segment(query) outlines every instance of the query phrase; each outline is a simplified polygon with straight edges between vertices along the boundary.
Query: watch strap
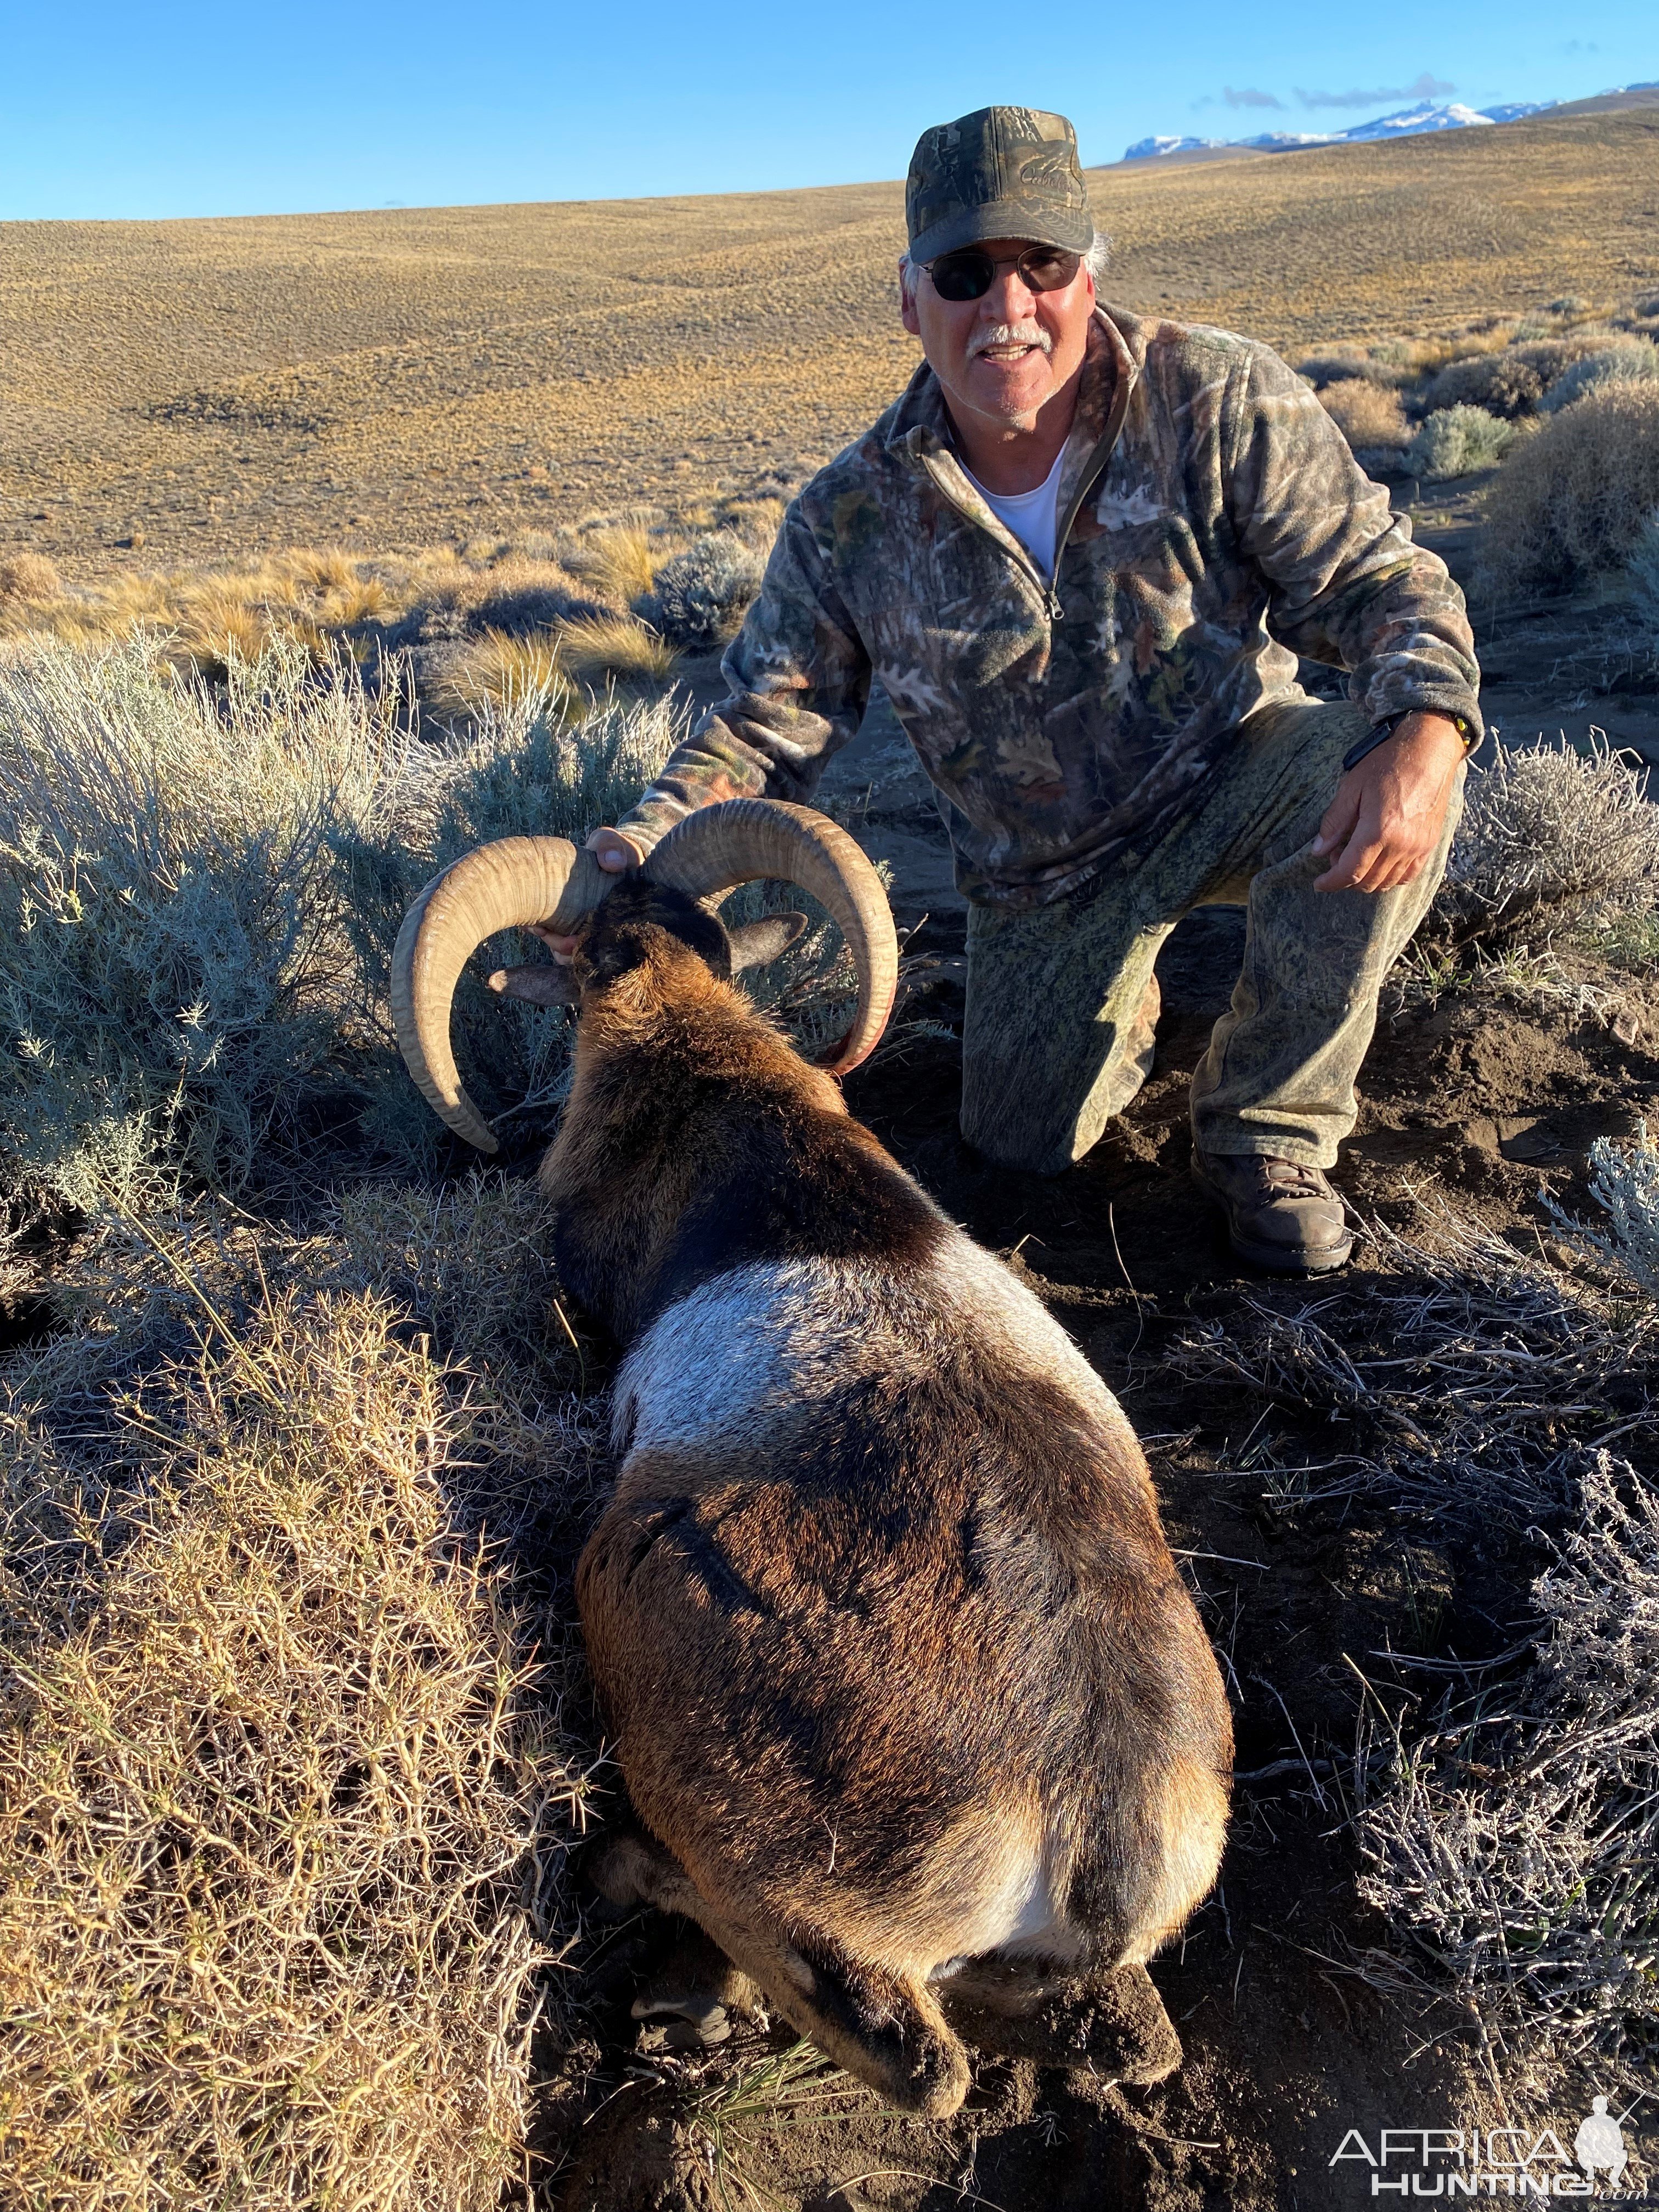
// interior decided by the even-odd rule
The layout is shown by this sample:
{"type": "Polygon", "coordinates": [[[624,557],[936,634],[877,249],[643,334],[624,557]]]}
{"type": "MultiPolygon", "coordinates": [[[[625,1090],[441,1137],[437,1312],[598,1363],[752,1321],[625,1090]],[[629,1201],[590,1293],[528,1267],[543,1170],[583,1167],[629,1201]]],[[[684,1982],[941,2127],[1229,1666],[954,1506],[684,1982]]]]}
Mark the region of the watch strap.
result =
{"type": "MultiPolygon", "coordinates": [[[[1386,717],[1376,724],[1344,754],[1341,765],[1345,772],[1353,768],[1371,752],[1393,736],[1399,725],[1413,714],[1426,711],[1443,714],[1443,709],[1409,708],[1386,717]]],[[[1477,742],[1471,726],[1465,716],[1453,714],[1443,716],[1454,723],[1463,740],[1466,755],[1473,751],[1477,742]]]]}

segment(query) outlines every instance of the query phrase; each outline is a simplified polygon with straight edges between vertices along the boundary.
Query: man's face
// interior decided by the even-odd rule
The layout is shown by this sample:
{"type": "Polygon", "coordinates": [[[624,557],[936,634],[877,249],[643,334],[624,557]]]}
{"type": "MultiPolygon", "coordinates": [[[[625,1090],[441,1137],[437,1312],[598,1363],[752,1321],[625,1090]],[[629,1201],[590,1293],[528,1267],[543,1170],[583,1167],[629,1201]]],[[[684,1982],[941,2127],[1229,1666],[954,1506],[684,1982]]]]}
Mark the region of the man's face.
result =
{"type": "Polygon", "coordinates": [[[953,413],[969,412],[1002,429],[1030,428],[1042,408],[1070,383],[1083,362],[1095,295],[1092,276],[1083,264],[1071,283],[1059,291],[1033,292],[1024,282],[1014,262],[1032,241],[1005,238],[984,242],[982,248],[998,264],[989,291],[978,300],[955,303],[940,298],[926,269],[916,270],[914,294],[901,300],[904,327],[921,339],[926,356],[944,388],[953,413]]]}

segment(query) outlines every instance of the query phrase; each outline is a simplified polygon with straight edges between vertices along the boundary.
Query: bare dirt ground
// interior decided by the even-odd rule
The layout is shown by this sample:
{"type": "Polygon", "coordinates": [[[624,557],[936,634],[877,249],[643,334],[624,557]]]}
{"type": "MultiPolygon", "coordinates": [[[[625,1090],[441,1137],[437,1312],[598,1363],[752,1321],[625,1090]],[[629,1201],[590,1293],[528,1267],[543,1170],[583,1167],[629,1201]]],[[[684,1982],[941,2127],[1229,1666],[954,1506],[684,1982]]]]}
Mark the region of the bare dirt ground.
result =
{"type": "MultiPolygon", "coordinates": [[[[916,356],[896,324],[895,264],[902,242],[901,186],[878,183],[799,193],[160,223],[14,224],[0,227],[0,548],[27,544],[80,577],[120,565],[238,561],[294,543],[391,550],[543,526],[645,501],[683,510],[720,490],[817,464],[872,418],[904,383],[916,356]]],[[[1394,330],[1434,332],[1481,313],[1531,308],[1561,293],[1612,298],[1659,276],[1659,111],[1641,108],[1256,161],[1093,173],[1096,214],[1118,243],[1110,293],[1127,305],[1241,328],[1289,350],[1394,330]]]]}

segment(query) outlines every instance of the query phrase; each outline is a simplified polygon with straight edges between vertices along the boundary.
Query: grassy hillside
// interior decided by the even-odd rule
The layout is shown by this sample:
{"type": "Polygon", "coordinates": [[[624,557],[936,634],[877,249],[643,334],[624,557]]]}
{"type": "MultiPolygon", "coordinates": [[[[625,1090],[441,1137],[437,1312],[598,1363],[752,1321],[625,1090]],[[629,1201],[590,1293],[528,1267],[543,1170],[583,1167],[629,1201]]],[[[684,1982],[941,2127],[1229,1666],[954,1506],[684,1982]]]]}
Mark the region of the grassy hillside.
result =
{"type": "MultiPolygon", "coordinates": [[[[915,353],[896,325],[894,263],[902,243],[901,188],[890,182],[796,193],[162,223],[0,226],[0,316],[9,338],[0,368],[0,547],[27,545],[79,574],[130,560],[210,562],[320,538],[378,549],[520,529],[644,501],[684,508],[724,488],[816,463],[878,411],[908,375],[915,353]]],[[[1244,327],[1290,349],[1399,328],[1431,331],[1495,309],[1531,307],[1562,292],[1608,298],[1659,278],[1659,111],[1557,118],[1263,161],[1096,172],[1096,208],[1119,244],[1113,294],[1128,305],[1244,327]]]]}

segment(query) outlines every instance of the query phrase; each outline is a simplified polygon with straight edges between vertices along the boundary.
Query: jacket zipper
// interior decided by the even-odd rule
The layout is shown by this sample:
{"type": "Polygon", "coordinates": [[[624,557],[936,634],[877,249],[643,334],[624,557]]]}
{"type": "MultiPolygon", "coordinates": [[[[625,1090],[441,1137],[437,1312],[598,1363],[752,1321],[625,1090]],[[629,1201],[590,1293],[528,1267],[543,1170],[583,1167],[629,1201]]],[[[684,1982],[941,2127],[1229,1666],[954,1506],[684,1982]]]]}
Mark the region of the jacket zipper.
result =
{"type": "MultiPolygon", "coordinates": [[[[1121,433],[1134,377],[1133,367],[1127,375],[1119,375],[1104,432],[1092,452],[1057,533],[1054,571],[1056,580],[1063,553],[1076,519],[1115,446],[1121,433]]],[[[1040,592],[1050,625],[1064,623],[1064,611],[1054,584],[1043,578],[1023,546],[1012,540],[1018,556],[1040,592]]],[[[935,475],[934,481],[964,518],[982,529],[984,524],[957,499],[948,484],[935,475]]]]}

